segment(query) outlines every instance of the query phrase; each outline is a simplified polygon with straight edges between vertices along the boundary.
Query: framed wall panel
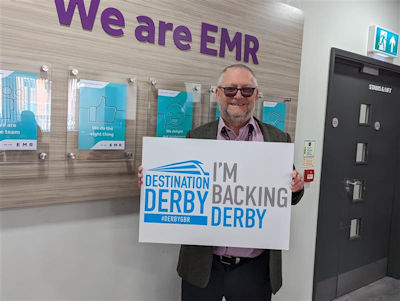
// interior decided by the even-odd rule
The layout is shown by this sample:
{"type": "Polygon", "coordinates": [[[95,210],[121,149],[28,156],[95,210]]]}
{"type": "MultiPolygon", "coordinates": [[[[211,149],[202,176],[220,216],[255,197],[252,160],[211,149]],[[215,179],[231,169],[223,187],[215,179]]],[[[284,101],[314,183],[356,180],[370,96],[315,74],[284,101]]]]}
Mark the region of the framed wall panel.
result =
{"type": "Polygon", "coordinates": [[[49,157],[49,140],[51,128],[51,67],[47,64],[28,60],[20,63],[11,62],[0,64],[0,164],[25,163],[44,163],[48,161],[49,157]]]}
{"type": "Polygon", "coordinates": [[[71,67],[69,72],[68,87],[68,111],[66,128],[67,132],[66,149],[66,158],[70,160],[95,160],[99,161],[122,160],[134,160],[135,150],[137,90],[136,76],[107,72],[90,72],[71,67]]]}

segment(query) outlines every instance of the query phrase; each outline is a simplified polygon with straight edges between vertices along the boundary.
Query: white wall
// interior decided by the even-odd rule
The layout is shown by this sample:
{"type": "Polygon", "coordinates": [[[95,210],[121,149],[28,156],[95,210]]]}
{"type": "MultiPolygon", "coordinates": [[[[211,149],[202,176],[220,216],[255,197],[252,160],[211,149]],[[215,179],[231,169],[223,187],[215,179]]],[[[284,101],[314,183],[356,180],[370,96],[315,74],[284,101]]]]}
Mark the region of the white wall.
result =
{"type": "MultiPolygon", "coordinates": [[[[0,210],[0,299],[5,300],[150,300],[179,300],[180,283],[175,271],[178,246],[137,244],[138,214],[138,200],[118,200],[9,210],[0,210]]],[[[311,301],[314,253],[319,193],[321,163],[330,48],[335,47],[366,55],[368,25],[377,24],[400,32],[400,1],[285,1],[304,10],[305,22],[296,139],[296,165],[301,168],[304,139],[315,139],[317,143],[316,160],[316,181],[306,186],[306,193],[302,203],[293,208],[291,250],[284,253],[284,286],[273,301],[311,301]]]]}
{"type": "Polygon", "coordinates": [[[0,300],[32,300],[45,301],[68,300],[102,300],[106,301],[125,300],[155,301],[160,300],[179,300],[180,288],[180,281],[175,271],[178,252],[178,245],[138,244],[138,200],[116,200],[51,206],[0,211],[0,243],[1,247],[0,262],[0,300]]]}
{"type": "Polygon", "coordinates": [[[284,254],[284,287],[273,300],[292,301],[310,301],[312,294],[313,270],[315,243],[318,209],[324,127],[330,54],[330,48],[334,47],[364,55],[367,53],[368,26],[373,24],[377,24],[395,31],[400,32],[400,22],[399,17],[400,1],[362,1],[286,1],[292,5],[298,7],[304,11],[305,16],[299,98],[299,104],[296,129],[295,158],[296,167],[302,167],[302,156],[304,140],[317,140],[317,147],[315,161],[316,180],[312,183],[306,185],[305,196],[299,205],[293,207],[292,216],[291,250],[284,254]]]}

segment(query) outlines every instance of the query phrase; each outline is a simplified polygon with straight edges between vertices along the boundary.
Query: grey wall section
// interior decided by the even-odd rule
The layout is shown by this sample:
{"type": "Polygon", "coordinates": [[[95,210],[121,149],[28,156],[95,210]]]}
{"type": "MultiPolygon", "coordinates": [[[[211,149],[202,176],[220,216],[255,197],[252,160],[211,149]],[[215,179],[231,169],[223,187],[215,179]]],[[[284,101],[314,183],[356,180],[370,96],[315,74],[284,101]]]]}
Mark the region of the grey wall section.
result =
{"type": "MultiPolygon", "coordinates": [[[[392,215],[391,238],[389,250],[388,265],[388,275],[398,279],[400,279],[400,219],[400,183],[396,186],[395,197],[393,204],[392,215]]],[[[397,179],[400,179],[400,155],[398,161],[397,179]]],[[[400,149],[400,138],[399,141],[399,145],[398,149],[400,149]]]]}
{"type": "Polygon", "coordinates": [[[0,243],[1,247],[0,262],[0,300],[38,300],[43,301],[66,300],[144,300],[152,301],[159,300],[179,300],[180,288],[180,281],[175,271],[179,246],[174,245],[138,244],[139,200],[120,199],[120,200],[58,205],[44,207],[4,210],[0,211],[0,243]]]}

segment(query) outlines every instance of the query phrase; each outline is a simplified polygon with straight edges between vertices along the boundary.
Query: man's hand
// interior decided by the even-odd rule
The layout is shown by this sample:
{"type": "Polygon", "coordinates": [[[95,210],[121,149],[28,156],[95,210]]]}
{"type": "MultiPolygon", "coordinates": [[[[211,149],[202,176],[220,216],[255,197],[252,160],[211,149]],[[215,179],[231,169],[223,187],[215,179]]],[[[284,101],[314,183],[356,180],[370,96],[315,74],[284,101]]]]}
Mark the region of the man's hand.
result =
{"type": "Polygon", "coordinates": [[[140,165],[138,168],[138,187],[141,188],[141,186],[143,183],[142,178],[143,180],[143,167],[140,165]]]}
{"type": "Polygon", "coordinates": [[[303,189],[304,187],[304,182],[303,178],[301,174],[295,170],[293,170],[292,173],[292,179],[291,186],[292,192],[297,192],[303,189]]]}

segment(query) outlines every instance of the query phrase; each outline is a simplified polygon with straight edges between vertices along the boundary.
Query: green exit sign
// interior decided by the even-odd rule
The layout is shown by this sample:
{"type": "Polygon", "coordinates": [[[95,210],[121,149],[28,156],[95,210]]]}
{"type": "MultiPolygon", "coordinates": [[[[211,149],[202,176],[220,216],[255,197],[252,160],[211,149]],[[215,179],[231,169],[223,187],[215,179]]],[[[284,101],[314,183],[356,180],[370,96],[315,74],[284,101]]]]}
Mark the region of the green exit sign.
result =
{"type": "Polygon", "coordinates": [[[368,52],[372,52],[378,54],[389,57],[397,57],[398,55],[399,34],[388,30],[382,27],[376,25],[372,25],[369,29],[369,35],[368,52]]]}

